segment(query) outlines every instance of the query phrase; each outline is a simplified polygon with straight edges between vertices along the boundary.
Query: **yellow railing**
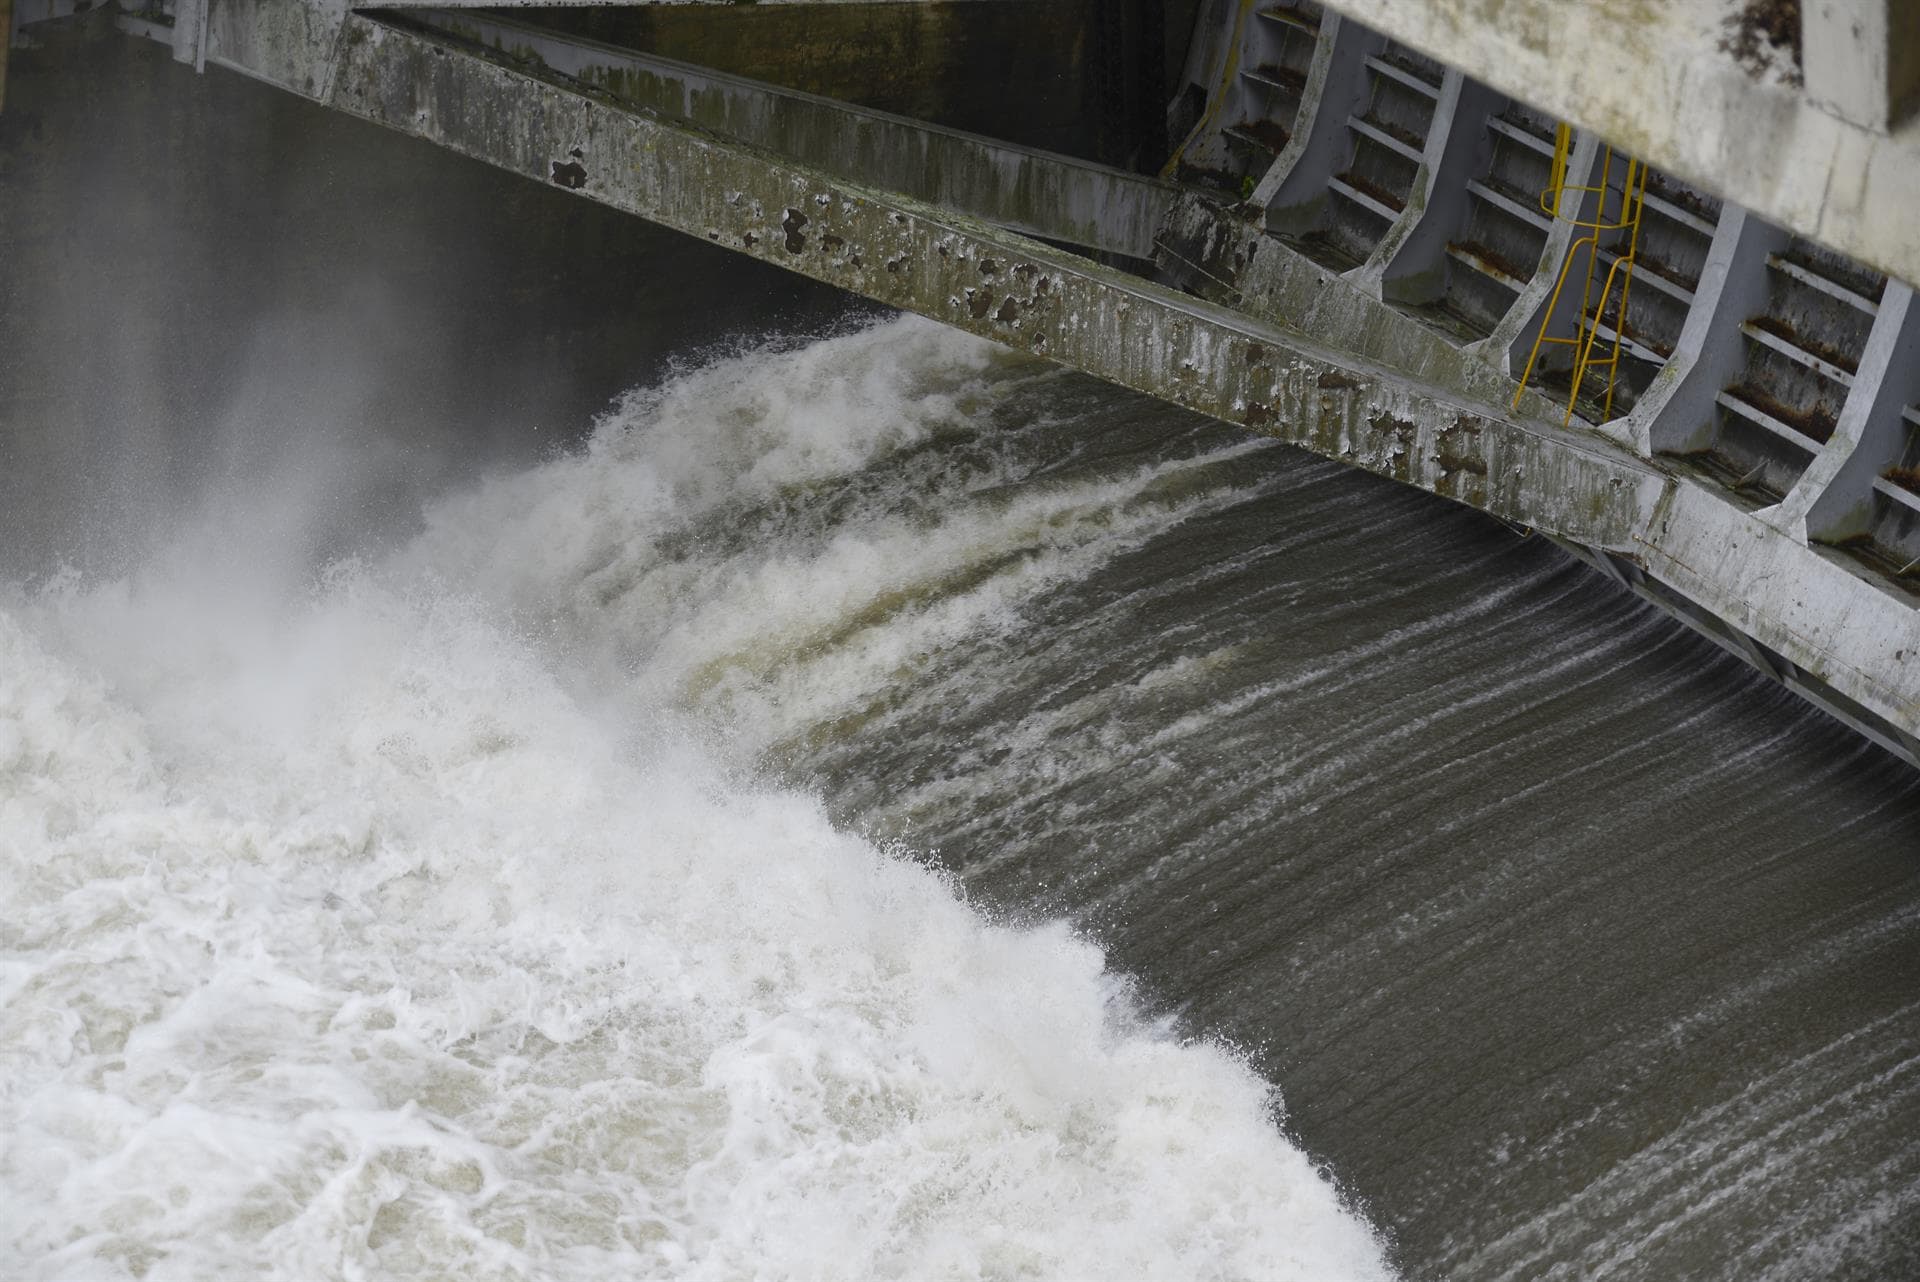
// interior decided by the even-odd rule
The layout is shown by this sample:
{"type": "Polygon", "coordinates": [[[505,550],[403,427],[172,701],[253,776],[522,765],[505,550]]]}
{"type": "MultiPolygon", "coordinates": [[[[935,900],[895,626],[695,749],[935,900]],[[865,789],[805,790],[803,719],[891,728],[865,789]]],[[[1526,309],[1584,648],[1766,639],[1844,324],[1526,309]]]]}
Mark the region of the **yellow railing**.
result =
{"type": "Polygon", "coordinates": [[[1598,185],[1569,185],[1568,168],[1573,136],[1570,127],[1562,122],[1557,129],[1549,186],[1540,193],[1540,208],[1552,217],[1587,231],[1569,247],[1512,404],[1517,409],[1544,345],[1553,344],[1575,348],[1564,424],[1569,423],[1589,371],[1605,368],[1607,375],[1602,417],[1610,417],[1627,328],[1628,304],[1648,168],[1630,155],[1625,157],[1626,169],[1620,189],[1611,186],[1616,154],[1612,146],[1606,146],[1598,185]],[[1586,254],[1585,281],[1581,308],[1573,337],[1556,337],[1546,334],[1582,248],[1586,254]],[[1617,280],[1620,286],[1618,307],[1614,313],[1611,356],[1597,357],[1592,353],[1617,280]],[[1593,296],[1602,236],[1617,232],[1622,235],[1603,280],[1597,305],[1593,296]],[[1597,198],[1591,218],[1579,216],[1588,196],[1597,198]],[[1609,216],[1609,204],[1616,195],[1619,201],[1617,215],[1609,216]]]}

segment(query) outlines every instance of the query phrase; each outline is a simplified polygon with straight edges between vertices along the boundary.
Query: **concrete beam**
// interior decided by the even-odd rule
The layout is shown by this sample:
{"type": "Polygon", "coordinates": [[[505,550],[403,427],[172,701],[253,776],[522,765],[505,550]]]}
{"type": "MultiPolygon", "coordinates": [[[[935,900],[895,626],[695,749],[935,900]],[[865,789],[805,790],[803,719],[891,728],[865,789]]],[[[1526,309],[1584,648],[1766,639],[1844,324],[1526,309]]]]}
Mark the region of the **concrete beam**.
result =
{"type": "Polygon", "coordinates": [[[1898,461],[1909,430],[1901,411],[1920,398],[1920,306],[1916,306],[1914,291],[1899,282],[1891,282],[1885,292],[1833,435],[1782,504],[1782,519],[1800,523],[1810,538],[1834,543],[1866,535],[1871,528],[1875,477],[1898,461]]]}
{"type": "MultiPolygon", "coordinates": [[[[1649,4],[1644,0],[1425,0],[1329,0],[1332,7],[1549,114],[1574,122],[1651,164],[1910,283],[1920,283],[1920,173],[1920,121],[1910,118],[1888,134],[1823,111],[1800,89],[1752,73],[1719,47],[1720,32],[1699,27],[1698,15],[1714,6],[1649,4]]],[[[1886,0],[1889,14],[1912,15],[1912,0],[1886,0]]]]}
{"type": "Polygon", "coordinates": [[[1376,257],[1381,260],[1380,287],[1384,295],[1398,301],[1424,303],[1438,296],[1444,284],[1446,244],[1466,223],[1469,207],[1468,181],[1487,173],[1493,151],[1485,121],[1504,105],[1504,100],[1482,85],[1450,72],[1426,142],[1418,206],[1410,225],[1396,246],[1390,234],[1376,257]]]}
{"type": "Polygon", "coordinates": [[[172,40],[175,61],[193,66],[196,72],[203,72],[209,16],[209,0],[175,0],[172,40]]]}
{"type": "Polygon", "coordinates": [[[1152,257],[1155,236],[1179,192],[1173,184],[1076,158],[991,140],[979,136],[495,17],[457,12],[419,11],[413,20],[606,93],[623,104],[660,113],[776,152],[831,175],[909,195],[1032,235],[1140,259],[1152,257]]]}
{"type": "Polygon", "coordinates": [[[1639,399],[1623,425],[1626,436],[1643,457],[1656,452],[1683,454],[1706,449],[1713,439],[1717,395],[1737,378],[1746,356],[1740,323],[1765,311],[1770,293],[1766,259],[1787,246],[1787,233],[1729,202],[1722,209],[1675,352],[1639,399]]]}
{"type": "MultiPolygon", "coordinates": [[[[1895,744],[1920,727],[1920,626],[1910,600],[1897,597],[1725,501],[1723,495],[1585,431],[1506,413],[1500,397],[1481,397],[1498,376],[1456,350],[1450,364],[1422,348],[1439,381],[1327,343],[1306,308],[1264,319],[1192,298],[959,214],[844,180],[736,141],[626,107],[545,70],[429,33],[349,14],[325,0],[265,7],[254,0],[213,0],[206,61],[238,68],[351,114],[877,300],[955,326],[1631,562],[1681,606],[1784,657],[1806,690],[1867,733],[1891,725],[1895,744]]],[[[1292,260],[1275,258],[1275,291],[1265,296],[1335,295],[1360,326],[1383,335],[1393,310],[1343,284],[1336,290],[1292,260]]]]}
{"type": "Polygon", "coordinates": [[[1269,225],[1286,229],[1296,220],[1289,215],[1299,213],[1299,220],[1311,224],[1326,196],[1327,179],[1345,163],[1352,144],[1345,122],[1349,114],[1365,114],[1369,84],[1363,61],[1384,44],[1379,35],[1330,13],[1323,18],[1292,132],[1287,144],[1249,198],[1249,202],[1266,210],[1269,225]]]}
{"type": "Polygon", "coordinates": [[[1808,95],[1816,105],[1852,123],[1884,134],[1907,115],[1920,97],[1920,19],[1911,0],[1804,0],[1802,7],[1802,40],[1804,75],[1808,95]]]}
{"type": "Polygon", "coordinates": [[[1624,540],[1634,505],[1612,497],[1658,478],[1624,455],[1579,449],[1570,435],[1483,416],[1477,408],[1380,369],[1355,369],[1353,358],[1298,333],[1178,294],[1124,273],[900,195],[841,182],[796,163],[641,113],[430,36],[353,17],[345,24],[332,106],[898,307],[913,310],[1192,408],[1299,442],[1478,506],[1497,503],[1521,521],[1552,527],[1571,522],[1592,538],[1624,540]],[[1567,486],[1541,490],[1538,504],[1511,477],[1534,466],[1568,474],[1567,486]]]}

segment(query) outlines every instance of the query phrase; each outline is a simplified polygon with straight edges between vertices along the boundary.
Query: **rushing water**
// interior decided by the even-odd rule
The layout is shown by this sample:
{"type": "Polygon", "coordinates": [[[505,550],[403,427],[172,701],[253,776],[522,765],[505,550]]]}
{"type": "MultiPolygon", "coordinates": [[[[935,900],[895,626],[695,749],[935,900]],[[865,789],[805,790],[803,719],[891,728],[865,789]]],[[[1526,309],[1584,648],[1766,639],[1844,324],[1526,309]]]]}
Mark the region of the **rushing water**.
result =
{"type": "Polygon", "coordinates": [[[291,577],[306,530],[225,496],[125,578],[62,577],[12,594],[0,616],[0,855],[9,901],[0,933],[4,1276],[622,1276],[1379,1277],[1379,1248],[1305,1156],[1274,1129],[1270,1088],[1233,1055],[1144,1022],[1093,946],[1059,925],[990,925],[932,871],[831,826],[818,801],[755,776],[763,735],[821,726],[941,649],[1005,623],[1013,604],[1223,500],[1182,479],[1207,461],[1138,463],[1097,479],[990,498],[1016,471],[978,431],[1024,382],[1048,376],[922,322],[902,322],[787,354],[736,358],[629,401],[584,450],[434,506],[424,535],[391,555],[291,577]]]}
{"type": "MultiPolygon", "coordinates": [[[[106,293],[133,260],[64,258],[23,294],[68,305],[83,396],[6,401],[0,592],[0,1277],[1369,1278],[1896,1278],[1920,1274],[1920,789],[1909,772],[1546,545],[1427,497],[904,318],[696,352],[681,316],[699,298],[704,334],[811,307],[713,250],[634,230],[648,290],[617,336],[536,383],[547,401],[627,350],[634,384],[587,431],[510,398],[527,365],[507,328],[448,352],[420,337],[466,324],[461,263],[417,269],[430,306],[355,285],[318,306],[347,243],[390,278],[426,231],[388,235],[352,195],[406,177],[478,207],[514,185],[320,118],[268,131],[309,139],[331,197],[272,197],[293,265],[228,286],[204,316],[241,371],[221,390],[177,391],[178,343],[132,344],[106,293]]],[[[111,233],[129,206],[76,201],[59,218],[111,233]]],[[[233,237],[269,198],[221,187],[233,237]]],[[[514,305],[538,308],[545,266],[522,264],[514,305]]],[[[107,116],[101,128],[137,167],[140,138],[107,116]]],[[[570,265],[552,288],[589,290],[593,266],[570,265]]]]}

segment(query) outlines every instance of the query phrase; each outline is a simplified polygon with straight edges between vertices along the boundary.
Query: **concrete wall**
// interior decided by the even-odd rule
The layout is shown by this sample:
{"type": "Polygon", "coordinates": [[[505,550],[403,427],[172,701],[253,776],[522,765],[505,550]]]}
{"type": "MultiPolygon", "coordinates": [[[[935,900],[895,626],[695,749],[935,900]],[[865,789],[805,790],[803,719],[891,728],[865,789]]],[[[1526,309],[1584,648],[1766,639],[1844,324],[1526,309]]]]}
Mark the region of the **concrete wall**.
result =
{"type": "Polygon", "coordinates": [[[668,115],[815,166],[823,172],[885,187],[1037,236],[1146,260],[1178,189],[1152,178],[1052,152],[1040,151],[610,45],[560,34],[543,27],[471,12],[420,15],[420,24],[496,50],[604,91],[625,105],[668,115]]]}
{"type": "Polygon", "coordinates": [[[880,3],[714,6],[653,5],[523,12],[558,30],[764,82],[1013,142],[1084,157],[1100,155],[1100,132],[1091,112],[1088,38],[1091,0],[1024,0],[1020,3],[880,3]]]}
{"type": "MultiPolygon", "coordinates": [[[[1501,182],[1500,156],[1539,159],[1538,123],[1501,95],[1376,43],[1356,73],[1399,81],[1424,76],[1445,109],[1431,112],[1430,146],[1416,152],[1425,173],[1375,260],[1341,267],[1275,234],[1261,205],[1192,191],[1167,216],[1162,285],[842,172],[837,174],[679,119],[636,111],[538,62],[313,3],[303,11],[213,0],[205,56],[388,127],[870,298],[918,312],[1473,506],[1558,538],[1909,760],[1920,762],[1919,599],[1897,579],[1809,542],[1805,519],[1837,480],[1877,488],[1876,471],[1855,456],[1892,438],[1866,425],[1900,399],[1879,385],[1906,346],[1905,311],[1875,328],[1873,359],[1834,374],[1860,402],[1807,485],[1770,507],[1693,461],[1656,452],[1662,432],[1620,423],[1570,425],[1537,393],[1514,393],[1508,355],[1543,314],[1571,232],[1451,166],[1493,164],[1486,180],[1501,182]],[[1451,272],[1457,235],[1507,206],[1538,222],[1539,263],[1516,267],[1510,301],[1463,335],[1443,310],[1385,301],[1379,283],[1410,253],[1451,272]],[[1465,144],[1475,130],[1500,138],[1493,148],[1465,144]]],[[[1756,289],[1775,306],[1783,289],[1832,307],[1872,306],[1854,267],[1813,257],[1819,273],[1768,248],[1785,242],[1727,231],[1744,213],[1731,204],[1711,218],[1669,190],[1663,216],[1699,241],[1702,262],[1677,352],[1686,386],[1712,392],[1794,345],[1727,309],[1756,289]]],[[[1309,93],[1345,95],[1346,112],[1300,105],[1303,130],[1355,132],[1356,86],[1308,77],[1309,93]]],[[[1731,428],[1716,399],[1668,390],[1661,397],[1718,415],[1702,449],[1731,428]]],[[[1325,23],[1321,40],[1368,37],[1356,24],[1325,23]]],[[[1574,155],[1578,173],[1599,162],[1591,136],[1574,155]]],[[[1827,363],[1813,345],[1799,348],[1799,372],[1827,363]]],[[[1336,181],[1337,157],[1317,180],[1336,181]]]]}

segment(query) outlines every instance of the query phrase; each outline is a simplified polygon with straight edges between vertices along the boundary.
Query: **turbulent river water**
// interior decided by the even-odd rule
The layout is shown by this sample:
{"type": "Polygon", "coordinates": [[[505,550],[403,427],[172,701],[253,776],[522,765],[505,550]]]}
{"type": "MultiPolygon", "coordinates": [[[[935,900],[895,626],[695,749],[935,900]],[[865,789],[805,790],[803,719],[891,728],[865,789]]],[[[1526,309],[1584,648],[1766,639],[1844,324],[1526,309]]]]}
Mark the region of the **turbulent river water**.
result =
{"type": "MultiPolygon", "coordinates": [[[[560,445],[499,450],[491,468],[431,467],[381,451],[423,437],[456,454],[460,425],[388,395],[359,435],[329,436],[302,343],[263,361],[198,444],[121,441],[189,479],[2,477],[0,611],[0,1275],[9,1278],[1899,1278],[1920,1272],[1920,790],[1909,772],[1546,545],[1451,506],[911,319],[869,318],[633,363],[632,389],[560,445]]],[[[661,270],[646,313],[663,333],[708,277],[736,292],[765,280],[710,253],[668,283],[679,244],[649,232],[661,270]]],[[[9,459],[60,458],[15,410],[9,459]]]]}

